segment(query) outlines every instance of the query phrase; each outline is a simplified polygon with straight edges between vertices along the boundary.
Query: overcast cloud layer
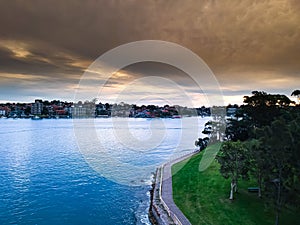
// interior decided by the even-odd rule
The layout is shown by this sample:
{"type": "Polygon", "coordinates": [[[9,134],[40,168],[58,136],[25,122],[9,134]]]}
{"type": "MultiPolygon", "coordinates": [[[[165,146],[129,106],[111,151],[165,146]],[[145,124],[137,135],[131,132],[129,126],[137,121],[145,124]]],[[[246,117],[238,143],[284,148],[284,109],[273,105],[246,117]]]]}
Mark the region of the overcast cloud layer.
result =
{"type": "MultiPolygon", "coordinates": [[[[226,0],[222,1],[208,0],[145,0],[141,0],[63,1],[28,1],[0,1],[0,101],[32,101],[37,98],[72,100],[73,95],[81,75],[94,60],[106,51],[125,43],[135,41],[149,39],[174,42],[190,49],[197,54],[205,61],[215,74],[224,93],[226,103],[241,103],[243,95],[249,95],[252,90],[263,90],[274,93],[282,93],[288,95],[295,89],[300,89],[300,1],[294,0],[226,0]]],[[[120,72],[125,76],[116,76],[108,84],[117,89],[130,81],[147,76],[161,76],[176,82],[181,85],[196,98],[197,91],[185,74],[177,69],[157,64],[146,63],[129,67],[120,72]]],[[[140,83],[143,87],[147,90],[147,84],[140,83]]],[[[142,96],[140,88],[136,95],[142,96]]]]}

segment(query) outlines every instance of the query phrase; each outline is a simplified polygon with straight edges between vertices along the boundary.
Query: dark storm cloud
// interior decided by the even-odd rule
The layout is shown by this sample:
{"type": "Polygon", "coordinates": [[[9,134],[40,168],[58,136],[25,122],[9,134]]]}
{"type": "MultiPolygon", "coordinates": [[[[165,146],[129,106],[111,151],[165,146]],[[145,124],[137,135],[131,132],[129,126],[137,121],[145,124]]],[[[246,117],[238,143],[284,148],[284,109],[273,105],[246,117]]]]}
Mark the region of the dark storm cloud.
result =
{"type": "Polygon", "coordinates": [[[129,41],[144,39],[160,39],[177,42],[190,48],[209,61],[213,55],[216,61],[225,60],[225,64],[229,61],[241,63],[258,62],[270,63],[281,61],[283,57],[296,61],[291,52],[299,56],[300,47],[294,43],[299,43],[299,3],[295,1],[278,1],[272,0],[266,1],[238,0],[218,1],[197,1],[193,0],[181,1],[146,1],[132,0],[119,1],[113,0],[91,1],[68,1],[2,1],[0,6],[1,18],[1,36],[11,39],[41,40],[48,44],[72,51],[91,59],[98,56],[105,51],[129,41]]]}
{"type": "Polygon", "coordinates": [[[88,58],[93,59],[105,51],[129,41],[138,40],[145,31],[142,24],[144,19],[144,24],[148,24],[148,28],[152,26],[148,17],[145,13],[141,18],[140,11],[147,8],[146,4],[140,2],[136,4],[134,1],[72,1],[68,1],[9,1],[0,3],[1,15],[1,36],[11,39],[21,39],[30,41],[41,40],[47,44],[51,44],[63,50],[66,49],[77,53],[88,58]]]}
{"type": "Polygon", "coordinates": [[[130,74],[134,74],[133,75],[132,79],[150,76],[155,76],[160,77],[171,80],[179,85],[186,87],[194,87],[195,83],[190,76],[181,70],[173,66],[161,63],[155,62],[143,62],[139,63],[133,64],[127,67],[123,68],[123,70],[130,74]]]}
{"type": "MultiPolygon", "coordinates": [[[[229,94],[237,94],[242,90],[257,89],[265,89],[269,91],[281,91],[290,92],[300,81],[300,13],[300,2],[296,0],[267,0],[263,1],[243,0],[226,0],[222,1],[208,0],[154,0],[90,0],[84,1],[68,0],[60,1],[56,0],[48,1],[11,1],[0,1],[0,74],[23,74],[43,76],[46,80],[54,76],[59,81],[69,85],[76,83],[85,69],[94,60],[106,51],[128,42],[147,39],[155,39],[175,42],[190,49],[203,58],[216,75],[224,91],[229,94]],[[256,79],[261,76],[263,80],[256,79]]],[[[147,63],[126,68],[132,79],[155,74],[174,81],[186,87],[192,88],[192,82],[180,71],[173,68],[169,69],[161,65],[154,66],[147,63]]],[[[119,77],[112,79],[114,85],[126,82],[119,77]]]]}

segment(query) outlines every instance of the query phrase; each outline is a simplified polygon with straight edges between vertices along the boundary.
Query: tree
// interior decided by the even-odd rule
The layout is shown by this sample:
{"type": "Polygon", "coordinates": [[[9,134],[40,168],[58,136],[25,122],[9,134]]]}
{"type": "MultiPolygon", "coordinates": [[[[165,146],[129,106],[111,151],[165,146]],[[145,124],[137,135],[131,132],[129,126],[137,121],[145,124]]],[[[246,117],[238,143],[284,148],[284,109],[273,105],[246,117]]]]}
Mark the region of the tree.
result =
{"type": "Polygon", "coordinates": [[[30,106],[26,106],[26,107],[25,111],[24,109],[25,115],[30,115],[31,111],[31,107],[30,106]]]}
{"type": "Polygon", "coordinates": [[[298,103],[300,103],[300,90],[294,90],[291,95],[292,96],[294,96],[298,98],[298,103]]]}
{"type": "Polygon", "coordinates": [[[252,140],[246,142],[245,144],[248,150],[250,162],[250,173],[256,178],[259,189],[258,192],[258,197],[261,198],[262,196],[262,190],[264,186],[264,176],[268,173],[269,169],[269,168],[265,161],[268,157],[267,153],[263,147],[260,141],[256,139],[250,139],[252,140]]]}
{"type": "Polygon", "coordinates": [[[293,103],[287,96],[278,94],[268,94],[262,91],[253,91],[251,96],[244,96],[244,105],[237,109],[235,115],[231,118],[227,120],[227,125],[225,133],[227,140],[238,141],[236,140],[245,141],[252,137],[255,137],[255,129],[260,128],[264,126],[269,125],[277,118],[285,114],[286,110],[290,108],[291,103],[293,103]]]}
{"type": "Polygon", "coordinates": [[[228,118],[228,123],[226,128],[225,135],[227,139],[227,140],[236,141],[240,140],[241,141],[246,141],[249,137],[249,128],[250,126],[249,121],[244,118],[243,117],[240,121],[238,118],[230,118],[229,120],[228,118]]]}
{"type": "Polygon", "coordinates": [[[203,138],[197,138],[199,139],[195,141],[195,146],[199,147],[199,151],[200,151],[204,150],[207,146],[209,142],[209,138],[207,137],[203,138]]]}
{"type": "Polygon", "coordinates": [[[244,103],[247,103],[244,107],[245,113],[249,116],[254,127],[260,127],[270,125],[272,121],[282,115],[282,112],[289,107],[292,102],[287,96],[278,94],[267,94],[266,92],[258,91],[253,91],[251,96],[244,96],[244,103]]]}
{"type": "Polygon", "coordinates": [[[214,106],[211,108],[211,112],[213,119],[213,120],[211,124],[211,128],[210,139],[211,142],[217,142],[223,140],[223,139],[225,135],[226,123],[226,118],[225,120],[226,114],[226,108],[224,107],[218,107],[214,106]]]}
{"type": "Polygon", "coordinates": [[[264,152],[265,156],[263,157],[265,165],[268,170],[264,175],[266,193],[272,205],[274,206],[276,215],[276,224],[279,224],[279,218],[282,208],[293,200],[291,197],[294,193],[295,188],[298,182],[299,184],[298,170],[296,166],[299,160],[300,159],[295,158],[295,150],[297,151],[294,147],[295,140],[291,130],[290,121],[286,121],[281,118],[272,122],[270,126],[266,126],[258,130],[260,145],[264,152]]]}
{"type": "Polygon", "coordinates": [[[230,178],[231,180],[231,187],[229,200],[233,200],[233,196],[234,192],[237,192],[238,188],[238,179],[240,178],[247,179],[249,178],[248,174],[249,168],[249,161],[247,153],[247,150],[241,142],[239,141],[235,142],[230,141],[223,143],[223,144],[216,158],[220,165],[220,171],[223,177],[226,179],[230,178]]]}
{"type": "Polygon", "coordinates": [[[96,103],[98,100],[98,98],[93,98],[91,101],[91,103],[96,104],[96,103]]]}
{"type": "Polygon", "coordinates": [[[212,127],[213,123],[212,121],[207,121],[209,122],[206,122],[204,126],[204,130],[201,132],[206,135],[211,135],[212,131],[212,127]]]}

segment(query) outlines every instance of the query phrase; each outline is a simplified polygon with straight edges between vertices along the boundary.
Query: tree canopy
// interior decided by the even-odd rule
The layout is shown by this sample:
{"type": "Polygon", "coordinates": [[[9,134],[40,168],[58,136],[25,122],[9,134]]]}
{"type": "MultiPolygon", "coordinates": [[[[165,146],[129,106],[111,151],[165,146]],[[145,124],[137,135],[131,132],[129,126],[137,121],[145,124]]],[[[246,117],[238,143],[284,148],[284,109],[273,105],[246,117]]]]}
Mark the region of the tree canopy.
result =
{"type": "MultiPolygon", "coordinates": [[[[300,113],[299,106],[295,106],[294,102],[290,100],[287,96],[278,94],[270,94],[260,91],[254,91],[251,96],[244,96],[244,104],[237,110],[235,115],[227,120],[226,136],[228,141],[223,144],[221,150],[217,156],[217,160],[220,165],[220,172],[226,179],[231,178],[231,192],[230,199],[233,199],[233,188],[236,188],[238,179],[250,176],[257,181],[258,191],[258,196],[263,197],[274,207],[276,214],[276,224],[279,224],[279,216],[283,207],[287,206],[300,205],[300,113]]],[[[291,94],[298,97],[300,94],[300,90],[296,90],[291,94]]]]}
{"type": "Polygon", "coordinates": [[[287,96],[279,94],[268,94],[262,91],[253,91],[251,96],[244,96],[244,103],[247,105],[244,105],[244,111],[249,117],[253,126],[260,127],[267,125],[271,125],[269,124],[276,118],[282,115],[283,110],[288,108],[294,102],[290,100],[287,96]]]}

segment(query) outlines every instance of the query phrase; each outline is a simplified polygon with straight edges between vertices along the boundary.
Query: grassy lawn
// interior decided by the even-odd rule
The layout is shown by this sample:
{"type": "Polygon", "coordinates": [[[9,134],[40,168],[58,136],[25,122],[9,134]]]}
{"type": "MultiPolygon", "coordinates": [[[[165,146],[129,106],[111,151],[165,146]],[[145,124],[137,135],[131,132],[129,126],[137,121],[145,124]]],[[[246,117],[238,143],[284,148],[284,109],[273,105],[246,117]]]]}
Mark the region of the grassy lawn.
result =
{"type": "MultiPolygon", "coordinates": [[[[218,162],[214,161],[208,169],[202,172],[199,172],[199,164],[203,154],[203,151],[189,159],[176,164],[172,166],[173,180],[173,194],[174,200],[177,205],[187,217],[193,225],[201,224],[202,225],[242,225],[273,225],[275,222],[275,217],[272,208],[265,207],[264,200],[257,197],[257,193],[248,193],[247,188],[248,186],[257,186],[249,181],[239,181],[239,193],[235,194],[234,199],[232,202],[228,199],[230,190],[230,181],[225,179],[220,175],[218,162]]],[[[279,224],[288,225],[292,225],[299,224],[299,220],[296,213],[286,210],[281,216],[279,224]]],[[[210,146],[206,149],[209,151],[214,146],[210,146]]]]}

